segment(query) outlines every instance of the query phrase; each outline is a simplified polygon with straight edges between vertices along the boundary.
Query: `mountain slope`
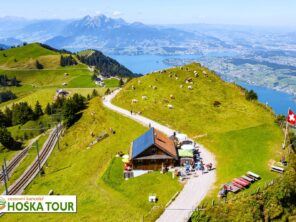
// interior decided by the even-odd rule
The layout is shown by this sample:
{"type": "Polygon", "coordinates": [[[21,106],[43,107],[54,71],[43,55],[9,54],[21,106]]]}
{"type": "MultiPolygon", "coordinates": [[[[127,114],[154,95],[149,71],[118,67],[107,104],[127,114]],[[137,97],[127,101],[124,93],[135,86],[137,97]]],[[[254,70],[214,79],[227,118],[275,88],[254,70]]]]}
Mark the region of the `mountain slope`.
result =
{"type": "Polygon", "coordinates": [[[138,123],[109,110],[105,108],[99,98],[95,98],[89,102],[87,109],[83,111],[81,119],[66,131],[61,139],[60,144],[61,150],[55,149],[48,160],[48,166],[45,170],[46,173],[41,177],[36,177],[33,184],[32,182],[26,190],[24,194],[41,194],[48,193],[49,190],[54,189],[54,192],[63,195],[77,195],[77,213],[73,214],[29,214],[25,217],[21,214],[4,214],[5,221],[20,221],[24,222],[39,221],[69,221],[73,222],[90,221],[110,221],[114,222],[131,221],[138,221],[143,218],[147,221],[155,221],[158,217],[166,203],[172,198],[175,193],[181,189],[181,184],[169,174],[161,174],[158,172],[154,172],[129,180],[125,180],[122,176],[122,170],[123,164],[121,158],[115,158],[116,153],[120,151],[127,153],[131,142],[147,130],[147,129],[138,123]],[[109,133],[110,126],[117,131],[115,135],[109,134],[109,136],[95,144],[89,148],[89,144],[94,141],[92,134],[100,135],[102,133],[109,133]],[[157,203],[152,204],[146,199],[150,192],[156,193],[159,199],[157,203]]]}
{"type": "Polygon", "coordinates": [[[43,69],[52,69],[63,68],[61,65],[61,56],[66,57],[70,56],[75,60],[77,64],[72,64],[77,68],[85,68],[85,69],[89,66],[97,66],[95,67],[103,73],[101,74],[112,76],[118,75],[123,76],[133,76],[132,72],[120,64],[115,60],[111,58],[106,56],[101,52],[94,50],[88,50],[86,54],[85,51],[79,52],[76,54],[63,50],[58,50],[46,45],[37,43],[33,43],[20,47],[13,48],[2,51],[2,55],[0,55],[0,69],[36,69],[36,63],[37,59],[43,66],[43,69]]]}
{"type": "Polygon", "coordinates": [[[34,43],[19,47],[13,48],[1,51],[0,54],[0,73],[12,77],[16,77],[23,84],[28,85],[32,85],[40,87],[50,86],[83,87],[95,87],[95,83],[90,79],[94,72],[89,69],[89,65],[95,65],[97,69],[106,75],[112,76],[116,75],[121,76],[133,76],[133,73],[117,62],[99,52],[94,52],[88,55],[82,53],[82,57],[85,61],[85,63],[79,60],[80,56],[64,50],[57,50],[44,44],[34,43]],[[42,67],[37,68],[37,61],[42,67]]]}
{"type": "Polygon", "coordinates": [[[87,50],[78,53],[78,57],[80,61],[89,66],[94,66],[98,69],[99,69],[101,74],[104,76],[136,76],[132,72],[122,65],[115,60],[109,57],[104,55],[102,52],[95,50],[87,50]]]}
{"type": "Polygon", "coordinates": [[[250,169],[261,175],[263,179],[259,183],[252,185],[251,190],[263,183],[270,180],[273,176],[269,169],[269,165],[270,161],[279,159],[279,151],[283,137],[280,128],[274,124],[274,117],[270,110],[254,101],[246,101],[244,91],[232,84],[224,82],[214,73],[203,67],[198,64],[192,64],[181,68],[175,68],[169,69],[162,73],[155,73],[131,80],[117,96],[113,102],[117,105],[129,110],[131,109],[135,112],[142,112],[143,115],[184,133],[188,134],[191,138],[195,138],[199,143],[203,144],[214,153],[218,162],[217,171],[218,178],[214,192],[211,193],[211,197],[216,197],[217,191],[220,187],[220,185],[229,181],[233,178],[241,175],[250,169]],[[186,84],[185,79],[192,78],[192,84],[186,84]],[[136,104],[131,103],[133,99],[139,100],[136,104]],[[194,71],[198,71],[199,77],[195,77],[194,71]],[[148,100],[143,100],[141,96],[147,96],[148,100]],[[173,105],[173,109],[168,108],[169,104],[173,105]],[[192,89],[188,89],[190,85],[192,89]]]}

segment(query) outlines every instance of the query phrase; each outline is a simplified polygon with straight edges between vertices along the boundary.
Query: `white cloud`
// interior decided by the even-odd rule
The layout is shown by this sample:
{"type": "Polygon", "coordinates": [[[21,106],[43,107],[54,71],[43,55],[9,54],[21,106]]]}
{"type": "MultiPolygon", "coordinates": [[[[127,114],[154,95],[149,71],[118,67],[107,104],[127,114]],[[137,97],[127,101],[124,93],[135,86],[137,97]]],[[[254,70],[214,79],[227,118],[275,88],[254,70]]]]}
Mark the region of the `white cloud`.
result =
{"type": "Polygon", "coordinates": [[[112,14],[113,17],[118,17],[122,15],[122,12],[118,11],[113,11],[112,14]]]}

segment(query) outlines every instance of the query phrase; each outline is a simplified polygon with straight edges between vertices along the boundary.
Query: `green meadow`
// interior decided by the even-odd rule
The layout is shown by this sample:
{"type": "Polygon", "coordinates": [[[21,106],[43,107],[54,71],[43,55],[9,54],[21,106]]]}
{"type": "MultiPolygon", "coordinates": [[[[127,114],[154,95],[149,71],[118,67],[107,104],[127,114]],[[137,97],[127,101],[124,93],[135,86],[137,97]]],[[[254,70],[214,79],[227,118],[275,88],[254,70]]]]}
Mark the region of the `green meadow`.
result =
{"type": "Polygon", "coordinates": [[[216,74],[197,64],[192,64],[181,68],[175,68],[169,69],[164,73],[154,73],[130,81],[117,96],[113,101],[113,103],[126,109],[131,109],[172,128],[185,133],[189,136],[205,146],[215,155],[217,163],[217,181],[209,197],[216,197],[218,190],[222,184],[231,181],[232,178],[240,176],[250,170],[262,175],[262,180],[251,186],[250,191],[270,180],[276,175],[270,172],[270,163],[274,160],[279,161],[281,154],[281,144],[283,140],[283,134],[279,127],[274,123],[274,116],[270,109],[255,101],[246,101],[244,91],[239,87],[221,80],[216,74]],[[185,84],[186,78],[192,78],[192,84],[185,84]],[[194,71],[198,72],[199,76],[195,78],[194,71]],[[141,96],[147,96],[148,100],[143,100],[141,96]],[[220,103],[219,107],[214,105],[215,101],[220,103]],[[133,98],[139,101],[134,104],[132,102],[133,98]],[[173,109],[168,108],[169,104],[173,105],[173,109]],[[207,73],[203,75],[203,70],[207,73]],[[185,71],[187,67],[189,71],[185,71]],[[192,89],[188,89],[190,85],[192,89]]]}
{"type": "Polygon", "coordinates": [[[166,204],[174,194],[182,188],[181,184],[169,174],[162,175],[158,172],[156,172],[128,180],[123,180],[123,164],[120,158],[115,158],[116,152],[121,151],[127,153],[131,142],[147,130],[147,129],[135,122],[118,114],[104,108],[101,102],[101,98],[96,98],[91,100],[88,108],[84,110],[81,119],[65,132],[61,140],[61,152],[55,148],[48,161],[48,167],[45,167],[45,173],[42,177],[38,177],[29,185],[24,194],[46,194],[52,189],[55,194],[66,195],[77,195],[77,214],[26,214],[26,217],[20,214],[9,214],[3,216],[4,221],[34,221],[38,220],[55,221],[139,221],[144,217],[145,221],[154,221],[160,214],[166,204]],[[91,135],[91,133],[98,135],[103,132],[107,132],[109,136],[90,148],[86,148],[94,139],[91,135]],[[148,202],[148,195],[155,192],[159,198],[159,203],[153,204],[148,202]],[[109,129],[110,127],[115,130],[116,134],[110,134],[109,129]]]}

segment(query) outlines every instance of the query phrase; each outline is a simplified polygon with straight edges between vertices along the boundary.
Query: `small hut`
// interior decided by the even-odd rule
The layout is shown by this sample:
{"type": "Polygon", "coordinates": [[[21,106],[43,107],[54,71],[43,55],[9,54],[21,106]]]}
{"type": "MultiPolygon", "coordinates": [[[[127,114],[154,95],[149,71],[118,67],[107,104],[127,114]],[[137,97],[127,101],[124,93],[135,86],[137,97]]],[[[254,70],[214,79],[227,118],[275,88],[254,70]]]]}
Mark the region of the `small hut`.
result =
{"type": "Polygon", "coordinates": [[[177,152],[173,141],[164,134],[154,128],[150,128],[147,132],[132,142],[130,150],[130,162],[132,163],[133,169],[150,170],[160,170],[164,167],[175,166],[173,165],[177,164],[178,158],[177,152]]]}

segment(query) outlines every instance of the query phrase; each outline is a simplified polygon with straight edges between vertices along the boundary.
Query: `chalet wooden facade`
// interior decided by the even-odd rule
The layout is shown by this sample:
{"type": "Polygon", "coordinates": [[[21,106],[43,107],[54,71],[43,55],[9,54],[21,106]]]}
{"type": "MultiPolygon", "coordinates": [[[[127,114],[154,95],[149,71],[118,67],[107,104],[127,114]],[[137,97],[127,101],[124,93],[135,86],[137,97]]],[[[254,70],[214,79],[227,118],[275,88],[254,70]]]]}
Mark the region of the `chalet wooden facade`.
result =
{"type": "Polygon", "coordinates": [[[175,145],[173,141],[165,135],[159,131],[153,128],[151,128],[144,134],[135,140],[133,142],[130,149],[130,161],[133,165],[133,169],[150,170],[161,170],[165,166],[172,166],[177,165],[178,157],[175,145]]]}

